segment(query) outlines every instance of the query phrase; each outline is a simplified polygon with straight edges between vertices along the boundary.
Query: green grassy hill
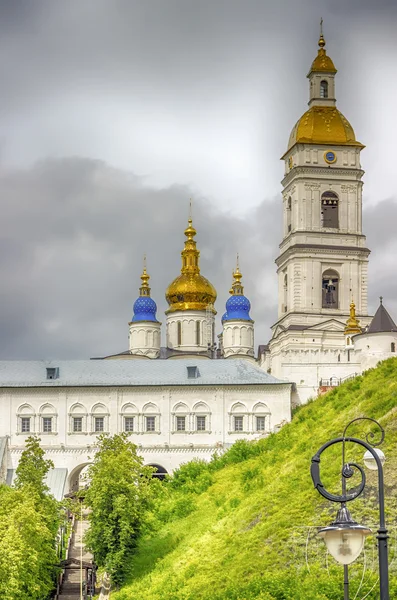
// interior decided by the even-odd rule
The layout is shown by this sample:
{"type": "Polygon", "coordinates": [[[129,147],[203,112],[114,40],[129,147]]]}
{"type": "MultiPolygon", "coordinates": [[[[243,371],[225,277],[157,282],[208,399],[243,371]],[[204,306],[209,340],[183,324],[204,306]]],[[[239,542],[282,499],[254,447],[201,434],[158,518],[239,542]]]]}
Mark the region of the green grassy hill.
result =
{"type": "MultiPolygon", "coordinates": [[[[112,594],[112,600],[339,600],[342,596],[342,568],[326,555],[324,543],[316,535],[316,527],[328,524],[336,515],[337,505],[325,501],[313,487],[310,475],[311,457],[323,443],[342,434],[345,424],[355,417],[366,416],[378,419],[387,432],[382,448],[386,455],[385,476],[387,499],[387,518],[391,536],[390,543],[391,598],[397,598],[397,566],[395,562],[397,499],[396,489],[397,475],[397,359],[390,360],[299,409],[293,416],[293,420],[278,433],[256,443],[237,443],[224,455],[207,466],[197,462],[184,467],[164,487],[164,491],[139,542],[138,550],[132,562],[129,580],[123,589],[112,594]]],[[[373,535],[367,539],[365,552],[351,568],[351,599],[362,581],[362,586],[356,598],[378,599],[376,539],[373,535]]],[[[377,473],[368,472],[366,492],[349,506],[354,519],[375,529],[377,517],[376,501],[377,473]]],[[[321,466],[322,479],[328,489],[340,494],[341,446],[337,445],[323,455],[321,466]]],[[[371,431],[371,425],[359,423],[348,432],[358,438],[371,431]]],[[[347,459],[362,462],[362,449],[349,443],[347,459]]],[[[350,480],[349,487],[354,487],[359,476],[350,480]]]]}

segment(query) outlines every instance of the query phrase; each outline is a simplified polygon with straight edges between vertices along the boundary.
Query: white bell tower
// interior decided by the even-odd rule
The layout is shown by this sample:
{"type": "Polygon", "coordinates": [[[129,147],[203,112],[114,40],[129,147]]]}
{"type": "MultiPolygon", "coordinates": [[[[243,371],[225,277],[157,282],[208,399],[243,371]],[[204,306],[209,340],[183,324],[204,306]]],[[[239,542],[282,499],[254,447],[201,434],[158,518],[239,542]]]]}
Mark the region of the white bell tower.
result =
{"type": "MultiPolygon", "coordinates": [[[[369,321],[367,310],[367,273],[369,252],[362,230],[362,177],[364,173],[361,167],[360,154],[364,146],[356,140],[353,128],[336,107],[335,86],[336,69],[330,57],[326,54],[324,37],[321,30],[318,54],[312,64],[309,73],[309,108],[294,126],[289,139],[288,148],[284,155],[285,173],[283,181],[283,235],[279,255],[276,260],[278,277],[278,321],[272,326],[273,335],[270,344],[272,374],[281,377],[292,377],[294,381],[301,382],[304,397],[316,396],[319,379],[340,372],[345,359],[345,344],[344,331],[346,320],[349,316],[351,300],[354,296],[357,313],[364,327],[369,321]],[[311,373],[304,373],[303,362],[310,363],[311,373]]],[[[342,371],[348,373],[353,365],[349,364],[342,371]]]]}

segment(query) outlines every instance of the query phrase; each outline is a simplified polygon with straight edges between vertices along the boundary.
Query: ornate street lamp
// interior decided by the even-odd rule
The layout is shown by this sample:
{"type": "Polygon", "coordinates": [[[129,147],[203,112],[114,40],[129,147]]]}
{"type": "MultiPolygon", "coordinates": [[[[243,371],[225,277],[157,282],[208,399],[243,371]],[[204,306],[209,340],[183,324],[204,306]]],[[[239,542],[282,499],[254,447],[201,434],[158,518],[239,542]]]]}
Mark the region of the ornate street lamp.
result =
{"type": "Polygon", "coordinates": [[[377,532],[379,564],[380,600],[389,600],[388,561],[388,539],[387,530],[385,525],[383,465],[385,458],[383,452],[374,447],[383,443],[385,433],[380,424],[372,418],[361,417],[351,421],[346,427],[341,438],[336,438],[328,442],[321,447],[312,459],[311,474],[314,486],[321,495],[326,499],[340,504],[336,519],[331,525],[320,530],[319,535],[323,537],[330,553],[338,562],[344,565],[344,599],[349,600],[348,565],[356,560],[361,552],[364,545],[365,537],[371,533],[370,529],[355,522],[345,504],[359,497],[365,488],[366,480],[364,469],[356,463],[347,463],[345,455],[345,442],[351,442],[359,445],[366,449],[364,456],[364,464],[369,468],[378,471],[379,519],[379,527],[377,532]],[[325,450],[338,443],[342,443],[342,495],[331,494],[324,487],[320,478],[320,457],[325,450]],[[376,444],[370,444],[368,439],[375,437],[372,432],[366,436],[365,441],[358,438],[346,437],[346,431],[351,424],[362,420],[367,420],[376,424],[381,433],[381,440],[376,444]],[[353,493],[346,490],[346,480],[354,475],[356,469],[361,475],[361,482],[353,493]]]}

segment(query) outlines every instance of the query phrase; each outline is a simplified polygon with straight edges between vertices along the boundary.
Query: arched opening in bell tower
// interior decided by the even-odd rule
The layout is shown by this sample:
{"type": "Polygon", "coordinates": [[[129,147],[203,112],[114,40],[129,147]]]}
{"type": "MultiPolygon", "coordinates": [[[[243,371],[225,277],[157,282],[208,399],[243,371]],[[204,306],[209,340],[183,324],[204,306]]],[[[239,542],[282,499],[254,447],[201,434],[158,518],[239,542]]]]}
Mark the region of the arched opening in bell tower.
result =
{"type": "Polygon", "coordinates": [[[322,194],[321,199],[321,223],[322,227],[327,228],[339,229],[339,199],[336,193],[331,191],[327,191],[322,194]]]}
{"type": "Polygon", "coordinates": [[[322,308],[331,309],[337,309],[339,306],[339,275],[335,270],[328,269],[323,273],[322,280],[322,308]]]}
{"type": "Polygon", "coordinates": [[[286,213],[286,217],[287,233],[291,232],[291,220],[292,204],[291,197],[289,197],[287,201],[286,213]]]}
{"type": "Polygon", "coordinates": [[[284,297],[283,308],[283,312],[287,312],[288,308],[288,277],[286,273],[284,276],[284,297]]]}
{"type": "Polygon", "coordinates": [[[320,82],[320,98],[328,98],[328,82],[324,80],[320,82]]]}

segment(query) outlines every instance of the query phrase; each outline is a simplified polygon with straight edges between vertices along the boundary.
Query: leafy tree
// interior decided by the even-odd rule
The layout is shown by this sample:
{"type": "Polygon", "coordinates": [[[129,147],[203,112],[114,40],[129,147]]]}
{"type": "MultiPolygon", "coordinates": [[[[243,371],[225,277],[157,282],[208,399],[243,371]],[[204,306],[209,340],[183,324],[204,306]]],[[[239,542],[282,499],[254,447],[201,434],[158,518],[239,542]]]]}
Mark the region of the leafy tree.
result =
{"type": "Polygon", "coordinates": [[[86,535],[86,542],[93,552],[98,565],[105,568],[117,586],[124,580],[128,560],[136,546],[137,539],[144,520],[145,511],[150,507],[160,483],[152,477],[154,468],[143,466],[143,459],[137,455],[135,445],[129,441],[126,434],[112,436],[102,435],[98,437],[98,448],[93,464],[88,468],[87,476],[90,481],[88,490],[85,494],[85,502],[91,509],[90,518],[90,527],[86,535]]]}
{"type": "Polygon", "coordinates": [[[1,485],[0,490],[0,597],[4,600],[42,600],[48,597],[54,586],[55,567],[57,560],[54,539],[54,528],[48,526],[48,520],[52,521],[39,505],[35,494],[1,485]]]}
{"type": "Polygon", "coordinates": [[[40,446],[40,438],[35,436],[27,437],[26,444],[26,448],[22,453],[16,472],[15,488],[20,489],[26,486],[30,486],[40,496],[44,496],[50,489],[44,484],[44,479],[48,472],[54,465],[52,461],[44,459],[45,452],[40,446]]]}
{"type": "Polygon", "coordinates": [[[49,469],[53,467],[53,463],[44,458],[44,452],[40,446],[40,438],[31,437],[26,440],[26,448],[23,452],[16,472],[17,476],[14,489],[4,485],[0,486],[0,597],[4,600],[41,600],[48,597],[53,588],[57,558],[55,547],[55,537],[59,526],[60,518],[59,506],[55,499],[48,494],[49,490],[43,481],[49,469]]]}

